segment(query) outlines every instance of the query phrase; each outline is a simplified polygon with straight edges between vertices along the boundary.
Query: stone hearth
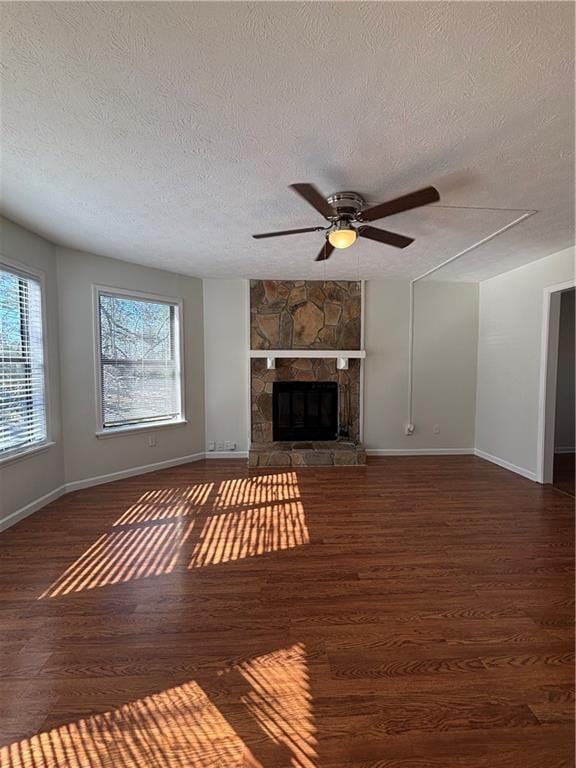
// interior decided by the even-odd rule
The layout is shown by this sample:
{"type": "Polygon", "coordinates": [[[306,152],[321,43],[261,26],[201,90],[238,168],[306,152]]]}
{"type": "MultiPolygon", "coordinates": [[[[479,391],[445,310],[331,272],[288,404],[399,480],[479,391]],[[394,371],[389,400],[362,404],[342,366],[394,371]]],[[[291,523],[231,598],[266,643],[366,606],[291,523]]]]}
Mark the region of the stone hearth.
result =
{"type": "Polygon", "coordinates": [[[366,453],[364,447],[359,443],[347,441],[332,441],[328,442],[289,442],[253,443],[249,453],[249,467],[284,467],[362,465],[366,464],[366,453]]]}

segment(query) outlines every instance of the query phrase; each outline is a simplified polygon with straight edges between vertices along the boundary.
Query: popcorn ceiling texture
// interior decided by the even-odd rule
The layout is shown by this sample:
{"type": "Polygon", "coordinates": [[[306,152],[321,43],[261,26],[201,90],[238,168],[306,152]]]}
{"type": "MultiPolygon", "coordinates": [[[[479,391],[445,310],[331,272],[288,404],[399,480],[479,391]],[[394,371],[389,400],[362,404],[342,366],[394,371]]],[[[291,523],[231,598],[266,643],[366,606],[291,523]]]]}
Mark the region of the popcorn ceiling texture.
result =
{"type": "Polygon", "coordinates": [[[417,238],[405,251],[364,240],[320,263],[313,262],[322,242],[322,232],[254,242],[251,233],[322,224],[324,219],[286,187],[292,182],[313,181],[326,194],[351,188],[375,203],[431,183],[437,186],[446,205],[538,209],[539,214],[437,274],[438,279],[476,280],[489,277],[573,244],[574,5],[566,2],[290,2],[127,2],[111,3],[2,3],[1,45],[2,99],[2,213],[58,244],[195,276],[303,279],[413,278],[514,219],[518,213],[433,206],[387,218],[385,227],[417,238]]]}

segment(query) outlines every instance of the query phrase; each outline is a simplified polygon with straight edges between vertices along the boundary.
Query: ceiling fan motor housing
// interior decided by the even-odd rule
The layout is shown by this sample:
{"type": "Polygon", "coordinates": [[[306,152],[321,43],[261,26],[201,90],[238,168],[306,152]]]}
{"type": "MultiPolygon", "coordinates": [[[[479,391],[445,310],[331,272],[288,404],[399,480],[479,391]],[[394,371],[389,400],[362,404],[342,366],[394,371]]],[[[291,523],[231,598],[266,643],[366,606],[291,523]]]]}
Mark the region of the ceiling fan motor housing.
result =
{"type": "Polygon", "coordinates": [[[339,192],[327,198],[327,202],[335,211],[335,215],[329,219],[334,222],[344,219],[350,221],[356,220],[360,212],[364,206],[364,199],[355,192],[346,191],[339,192]]]}

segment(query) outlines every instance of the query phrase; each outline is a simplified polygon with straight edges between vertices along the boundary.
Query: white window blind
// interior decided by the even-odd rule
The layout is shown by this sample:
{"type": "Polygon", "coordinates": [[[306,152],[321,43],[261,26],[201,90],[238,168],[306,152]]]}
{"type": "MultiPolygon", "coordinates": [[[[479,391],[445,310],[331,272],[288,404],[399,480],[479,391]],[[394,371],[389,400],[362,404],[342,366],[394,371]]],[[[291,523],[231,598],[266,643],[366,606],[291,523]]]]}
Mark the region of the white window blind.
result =
{"type": "Polygon", "coordinates": [[[101,410],[103,430],[142,424],[182,419],[181,396],[179,330],[179,304],[99,291],[98,296],[100,359],[101,410]]]}
{"type": "Polygon", "coordinates": [[[42,309],[42,287],[38,279],[0,265],[0,458],[14,451],[19,451],[46,441],[47,437],[42,309]]]}

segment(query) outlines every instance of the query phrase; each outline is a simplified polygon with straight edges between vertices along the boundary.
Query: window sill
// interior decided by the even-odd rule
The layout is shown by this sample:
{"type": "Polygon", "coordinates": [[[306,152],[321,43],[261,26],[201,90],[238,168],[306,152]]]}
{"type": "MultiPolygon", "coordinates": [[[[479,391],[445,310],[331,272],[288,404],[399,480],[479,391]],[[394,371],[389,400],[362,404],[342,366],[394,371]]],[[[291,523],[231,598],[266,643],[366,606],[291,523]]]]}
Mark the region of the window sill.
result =
{"type": "Polygon", "coordinates": [[[49,441],[20,450],[6,455],[0,458],[0,466],[2,466],[31,457],[33,455],[40,453],[49,449],[55,445],[55,442],[49,441]]]}
{"type": "Polygon", "coordinates": [[[104,439],[139,433],[144,433],[161,429],[171,428],[185,426],[189,422],[185,419],[175,420],[123,427],[112,428],[100,430],[96,432],[97,439],[104,439]]]}

